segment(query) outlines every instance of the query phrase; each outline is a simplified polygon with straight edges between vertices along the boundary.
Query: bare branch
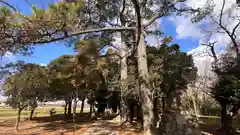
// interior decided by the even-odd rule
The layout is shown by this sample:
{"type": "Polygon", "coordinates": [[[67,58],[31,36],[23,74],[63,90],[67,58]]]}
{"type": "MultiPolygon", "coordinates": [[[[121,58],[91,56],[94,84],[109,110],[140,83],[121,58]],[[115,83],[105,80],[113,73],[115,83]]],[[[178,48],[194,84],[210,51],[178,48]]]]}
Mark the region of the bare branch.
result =
{"type": "Polygon", "coordinates": [[[220,14],[219,24],[222,25],[222,20],[223,12],[225,5],[226,1],[224,0],[223,0],[223,4],[221,9],[220,14]]]}
{"type": "MultiPolygon", "coordinates": [[[[240,55],[240,53],[238,45],[235,38],[234,37],[234,33],[233,36],[231,32],[230,34],[230,32],[227,28],[223,26],[221,22],[217,22],[214,18],[213,20],[213,17],[210,17],[211,20],[215,23],[221,27],[219,28],[222,28],[227,34],[231,40],[233,44],[237,57],[239,57],[240,55]]],[[[222,15],[222,12],[221,13],[222,15]]],[[[220,17],[221,19],[221,16],[220,17]]]]}
{"type": "Polygon", "coordinates": [[[212,56],[214,59],[215,64],[216,68],[218,66],[216,65],[218,61],[218,60],[214,47],[217,42],[215,40],[215,42],[207,44],[201,44],[208,47],[210,47],[210,52],[211,50],[212,55],[209,56],[212,56]]]}
{"type": "Polygon", "coordinates": [[[239,27],[240,23],[240,21],[239,21],[234,28],[231,34],[231,36],[235,36],[235,32],[238,27],[239,27]]]}

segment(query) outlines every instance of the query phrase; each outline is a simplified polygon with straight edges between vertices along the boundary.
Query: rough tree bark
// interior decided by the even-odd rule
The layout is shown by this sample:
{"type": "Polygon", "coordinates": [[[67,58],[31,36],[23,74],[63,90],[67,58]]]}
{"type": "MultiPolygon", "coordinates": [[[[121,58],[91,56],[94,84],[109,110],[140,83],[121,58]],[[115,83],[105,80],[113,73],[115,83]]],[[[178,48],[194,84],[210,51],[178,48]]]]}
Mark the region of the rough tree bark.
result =
{"type": "Polygon", "coordinates": [[[153,104],[152,91],[151,91],[148,79],[148,72],[146,52],[146,48],[144,40],[144,35],[141,34],[140,37],[139,43],[137,47],[137,51],[138,57],[137,55],[138,67],[139,83],[140,89],[139,93],[140,97],[140,100],[142,104],[143,121],[144,121],[143,127],[144,131],[144,135],[152,135],[153,131],[154,114],[153,113],[153,104]]]}
{"type": "MultiPolygon", "coordinates": [[[[121,59],[120,63],[121,67],[120,71],[121,79],[120,77],[121,87],[121,95],[120,106],[120,110],[121,124],[125,124],[123,123],[127,122],[128,116],[128,111],[126,95],[125,95],[128,89],[127,76],[127,46],[125,42],[124,36],[124,32],[121,32],[121,44],[120,49],[121,49],[120,53],[121,59]]],[[[124,18],[125,7],[126,1],[124,0],[122,0],[120,11],[120,22],[122,26],[125,26],[126,24],[126,22],[124,18]]]]}
{"type": "MultiPolygon", "coordinates": [[[[126,53],[127,55],[126,50],[127,48],[125,43],[122,38],[121,47],[121,58],[122,56],[121,63],[121,102],[120,100],[121,104],[121,112],[120,114],[121,118],[121,122],[122,124],[127,121],[128,110],[127,106],[126,97],[127,99],[126,95],[125,95],[128,89],[127,82],[127,62],[126,62],[127,60],[126,53]]],[[[123,36],[120,37],[123,38],[123,36]]]]}

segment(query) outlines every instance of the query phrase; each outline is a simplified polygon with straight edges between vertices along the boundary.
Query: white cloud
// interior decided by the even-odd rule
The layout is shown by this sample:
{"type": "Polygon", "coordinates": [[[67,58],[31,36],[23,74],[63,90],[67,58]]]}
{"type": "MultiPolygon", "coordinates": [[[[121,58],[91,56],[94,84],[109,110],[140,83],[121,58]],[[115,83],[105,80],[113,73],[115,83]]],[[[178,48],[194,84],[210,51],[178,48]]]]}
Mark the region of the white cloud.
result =
{"type": "MultiPolygon", "coordinates": [[[[176,27],[177,39],[189,38],[190,37],[195,39],[199,39],[199,43],[198,47],[194,48],[187,53],[192,54],[193,54],[194,58],[195,65],[197,66],[199,70],[199,74],[203,74],[205,70],[211,70],[211,64],[212,59],[210,56],[206,56],[209,51],[209,49],[204,46],[200,45],[203,43],[218,41],[216,42],[215,49],[219,55],[223,50],[225,48],[231,43],[230,39],[227,35],[226,33],[217,33],[216,30],[219,30],[219,27],[214,23],[210,17],[209,17],[198,23],[191,23],[190,19],[186,16],[171,16],[168,18],[176,27]]],[[[233,29],[239,21],[240,18],[236,18],[237,15],[240,14],[240,9],[237,8],[236,4],[236,0],[226,0],[225,6],[223,12],[222,23],[228,30],[232,31],[233,29]],[[235,16],[235,18],[232,17],[235,16]]],[[[187,0],[185,5],[196,9],[198,8],[202,9],[203,8],[208,4],[213,4],[214,6],[213,12],[210,15],[213,19],[219,21],[219,17],[221,9],[223,4],[223,0],[187,0]],[[211,2],[213,3],[208,3],[211,2]]],[[[240,27],[236,31],[237,38],[240,34],[240,27]]],[[[222,29],[221,32],[223,32],[222,29]]]]}
{"type": "Polygon", "coordinates": [[[0,58],[0,66],[4,66],[4,65],[12,62],[16,62],[16,57],[10,52],[6,52],[6,54],[0,58]]]}
{"type": "MultiPolygon", "coordinates": [[[[180,39],[188,37],[197,38],[201,39],[202,38],[206,38],[205,35],[204,31],[209,33],[210,31],[212,32],[216,30],[216,25],[208,18],[198,23],[191,23],[190,18],[186,16],[177,16],[177,17],[173,15],[168,18],[170,21],[176,25],[176,28],[177,38],[180,39]]],[[[225,27],[226,25],[229,30],[232,30],[233,28],[239,20],[235,18],[230,17],[235,16],[240,13],[238,8],[236,6],[236,1],[234,0],[226,0],[226,2],[224,8],[222,22],[225,27]]],[[[186,0],[186,5],[193,8],[204,8],[206,5],[211,4],[209,5],[214,5],[213,11],[210,15],[211,17],[212,15],[215,20],[219,21],[219,15],[222,7],[223,1],[224,0],[211,0],[212,3],[209,3],[210,0],[203,0],[199,1],[193,0],[186,0]]],[[[225,44],[229,42],[227,37],[223,34],[217,34],[213,36],[212,37],[220,43],[218,44],[225,44]],[[222,35],[223,36],[225,37],[223,39],[222,35]]],[[[240,31],[236,31],[239,33],[240,31]]]]}
{"type": "Polygon", "coordinates": [[[190,37],[195,38],[200,38],[202,36],[201,31],[201,30],[198,24],[195,24],[190,21],[190,18],[183,16],[172,16],[168,18],[172,23],[175,23],[176,27],[177,39],[181,39],[190,37]]]}
{"type": "Polygon", "coordinates": [[[41,63],[41,64],[38,65],[42,66],[47,66],[47,64],[41,63]]]}
{"type": "MultiPolygon", "coordinates": [[[[146,36],[145,40],[146,40],[148,44],[153,46],[160,45],[161,44],[161,40],[162,38],[158,36],[154,35],[148,35],[150,36],[146,36]]],[[[160,26],[161,22],[161,19],[157,19],[153,24],[148,27],[148,30],[153,30],[157,29],[161,30],[160,26]]]]}

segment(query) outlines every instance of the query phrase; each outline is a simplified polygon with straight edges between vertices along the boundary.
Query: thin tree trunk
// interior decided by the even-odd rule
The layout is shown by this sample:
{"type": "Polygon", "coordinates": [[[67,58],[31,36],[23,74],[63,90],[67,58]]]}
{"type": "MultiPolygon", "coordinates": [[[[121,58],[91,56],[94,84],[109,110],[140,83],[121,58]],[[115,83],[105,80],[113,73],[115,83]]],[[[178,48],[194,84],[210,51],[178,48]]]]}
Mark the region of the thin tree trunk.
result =
{"type": "Polygon", "coordinates": [[[75,93],[74,101],[73,110],[73,123],[75,123],[76,112],[77,104],[78,90],[76,88],[75,93]]]}
{"type": "Polygon", "coordinates": [[[85,96],[82,101],[81,106],[80,114],[83,114],[84,106],[85,100],[85,96]]]}
{"type": "Polygon", "coordinates": [[[21,113],[22,109],[18,108],[16,121],[15,126],[15,130],[18,131],[19,124],[20,118],[21,113]]]}
{"type": "Polygon", "coordinates": [[[68,103],[68,116],[71,116],[72,104],[72,99],[70,99],[68,103]]]}
{"type": "Polygon", "coordinates": [[[92,102],[90,105],[90,114],[89,114],[91,118],[91,116],[93,111],[92,106],[92,102]]]}
{"type": "Polygon", "coordinates": [[[198,121],[199,119],[199,110],[198,106],[196,102],[196,98],[192,98],[193,105],[194,109],[194,112],[197,118],[198,121]]]}
{"type": "Polygon", "coordinates": [[[91,119],[95,117],[95,114],[94,103],[91,103],[90,108],[90,117],[91,119]]]}
{"type": "Polygon", "coordinates": [[[67,105],[68,105],[67,101],[65,101],[64,112],[65,117],[67,114],[67,105]]]}
{"type": "Polygon", "coordinates": [[[32,120],[33,119],[33,115],[35,108],[32,108],[30,114],[29,120],[32,120]]]}
{"type": "Polygon", "coordinates": [[[75,134],[76,124],[75,125],[76,119],[76,113],[77,103],[78,93],[78,89],[76,89],[74,95],[75,93],[74,99],[73,112],[73,117],[72,118],[73,122],[73,126],[74,130],[73,129],[73,134],[75,134]]]}
{"type": "MultiPolygon", "coordinates": [[[[144,36],[142,35],[141,34],[139,43],[137,47],[138,61],[138,70],[140,91],[139,92],[140,98],[142,105],[143,120],[144,122],[143,127],[144,131],[144,135],[152,135],[153,131],[154,116],[153,111],[153,97],[150,87],[148,77],[147,57],[146,52],[146,47],[144,41],[144,36]]],[[[136,37],[138,37],[137,35],[136,37]]]]}

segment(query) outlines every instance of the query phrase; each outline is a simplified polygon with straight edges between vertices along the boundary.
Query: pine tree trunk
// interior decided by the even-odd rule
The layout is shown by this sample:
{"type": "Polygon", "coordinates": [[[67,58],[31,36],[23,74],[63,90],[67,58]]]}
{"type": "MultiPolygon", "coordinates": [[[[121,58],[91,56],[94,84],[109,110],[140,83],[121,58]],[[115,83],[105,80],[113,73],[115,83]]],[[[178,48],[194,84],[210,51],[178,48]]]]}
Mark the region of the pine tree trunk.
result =
{"type": "Polygon", "coordinates": [[[83,114],[84,109],[85,97],[84,97],[82,101],[81,106],[80,114],[83,114]]]}
{"type": "Polygon", "coordinates": [[[70,99],[68,103],[68,116],[71,116],[72,108],[72,99],[70,99]]]}
{"type": "Polygon", "coordinates": [[[121,102],[120,100],[121,106],[120,114],[121,118],[121,124],[125,123],[126,121],[127,123],[128,114],[128,110],[126,98],[126,95],[125,95],[128,89],[127,80],[127,51],[126,53],[127,48],[123,38],[122,32],[121,34],[121,41],[122,39],[121,46],[121,58],[122,56],[121,60],[121,64],[120,62],[121,66],[121,102]]]}
{"type": "Polygon", "coordinates": [[[23,110],[18,108],[16,121],[15,126],[15,130],[18,131],[19,124],[21,112],[23,110]]]}
{"type": "Polygon", "coordinates": [[[32,108],[30,114],[29,120],[32,120],[33,119],[33,115],[35,108],[32,108]]]}
{"type": "Polygon", "coordinates": [[[140,97],[140,100],[142,104],[143,121],[144,121],[143,127],[144,131],[144,135],[152,135],[154,119],[153,108],[153,97],[150,87],[148,77],[147,57],[146,52],[146,47],[144,41],[144,37],[145,36],[141,35],[140,41],[137,47],[138,61],[138,67],[139,83],[140,89],[139,93],[140,97]]]}

